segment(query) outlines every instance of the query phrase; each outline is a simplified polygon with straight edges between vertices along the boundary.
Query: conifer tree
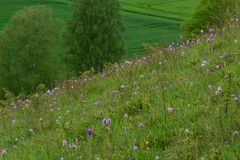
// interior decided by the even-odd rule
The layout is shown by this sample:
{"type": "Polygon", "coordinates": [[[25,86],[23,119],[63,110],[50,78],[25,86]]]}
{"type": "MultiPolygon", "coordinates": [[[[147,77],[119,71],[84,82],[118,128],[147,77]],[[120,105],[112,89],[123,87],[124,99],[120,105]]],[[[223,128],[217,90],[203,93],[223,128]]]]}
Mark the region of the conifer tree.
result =
{"type": "Polygon", "coordinates": [[[68,57],[69,63],[76,73],[94,68],[95,70],[100,71],[105,63],[113,63],[119,60],[123,52],[123,44],[121,36],[121,32],[123,31],[123,26],[121,21],[119,0],[75,0],[73,4],[73,13],[71,19],[70,19],[68,28],[69,34],[67,38],[67,44],[69,48],[68,57]]]}

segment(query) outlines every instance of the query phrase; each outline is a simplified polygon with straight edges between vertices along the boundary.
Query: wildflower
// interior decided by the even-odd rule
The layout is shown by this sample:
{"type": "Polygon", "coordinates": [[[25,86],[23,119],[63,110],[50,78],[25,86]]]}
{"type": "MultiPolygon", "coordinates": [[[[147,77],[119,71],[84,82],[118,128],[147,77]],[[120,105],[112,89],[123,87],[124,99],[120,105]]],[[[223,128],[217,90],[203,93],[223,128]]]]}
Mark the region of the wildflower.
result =
{"type": "Polygon", "coordinates": [[[105,111],[101,110],[99,111],[100,115],[103,115],[105,113],[103,112],[105,111]]]}
{"type": "Polygon", "coordinates": [[[27,104],[28,103],[32,103],[32,100],[26,99],[27,104]]]}
{"type": "Polygon", "coordinates": [[[123,83],[121,86],[121,89],[127,88],[126,87],[123,83]]]}
{"type": "Polygon", "coordinates": [[[144,125],[141,121],[139,124],[139,128],[143,128],[144,126],[144,125]]]}
{"type": "Polygon", "coordinates": [[[204,31],[204,30],[200,30],[200,31],[203,35],[204,31]]]}
{"type": "Polygon", "coordinates": [[[133,149],[133,151],[138,151],[139,149],[139,147],[138,146],[134,146],[133,149]]]}
{"type": "Polygon", "coordinates": [[[129,60],[125,61],[125,64],[132,65],[134,63],[131,61],[127,61],[129,60]]]}
{"type": "Polygon", "coordinates": [[[41,116],[39,119],[39,122],[43,121],[43,118],[41,116]]]}
{"type": "Polygon", "coordinates": [[[239,99],[239,97],[235,96],[234,99],[236,101],[240,100],[239,99]]]}
{"type": "Polygon", "coordinates": [[[87,132],[87,134],[90,138],[91,137],[93,133],[92,128],[89,128],[87,132]]]}
{"type": "Polygon", "coordinates": [[[67,144],[67,140],[63,140],[63,146],[66,146],[67,144]]]}
{"type": "Polygon", "coordinates": [[[155,160],[160,160],[160,157],[157,155],[155,158],[155,160]]]}
{"type": "Polygon", "coordinates": [[[207,38],[207,42],[212,42],[214,39],[214,34],[209,34],[211,35],[207,38]]]}
{"type": "Polygon", "coordinates": [[[215,31],[213,28],[209,28],[209,32],[212,33],[215,31]]]}
{"type": "Polygon", "coordinates": [[[13,147],[15,150],[17,149],[17,145],[15,143],[13,147]]]}
{"type": "Polygon", "coordinates": [[[3,149],[1,153],[3,158],[7,155],[7,150],[5,149],[3,149]]]}
{"type": "Polygon", "coordinates": [[[94,104],[97,106],[101,105],[100,104],[100,101],[96,101],[94,104]]]}
{"type": "Polygon", "coordinates": [[[15,125],[16,124],[16,120],[14,118],[12,121],[12,125],[15,125]]]}
{"type": "Polygon", "coordinates": [[[216,69],[220,69],[220,65],[216,65],[216,69]]]}
{"type": "Polygon", "coordinates": [[[237,131],[233,131],[233,136],[238,136],[239,134],[239,132],[237,131]]]}
{"type": "Polygon", "coordinates": [[[225,59],[229,56],[225,53],[224,53],[220,56],[221,59],[225,59]]]}
{"type": "Polygon", "coordinates": [[[187,134],[190,132],[188,128],[187,127],[184,131],[186,135],[187,134]]]}
{"type": "Polygon", "coordinates": [[[172,113],[173,112],[173,108],[172,107],[168,107],[167,110],[168,113],[172,113]]]}
{"type": "Polygon", "coordinates": [[[71,149],[76,149],[77,147],[77,145],[76,144],[72,144],[71,147],[71,149]]]}
{"type": "Polygon", "coordinates": [[[102,122],[104,126],[111,124],[111,119],[106,119],[104,118],[102,122]]]}
{"type": "Polygon", "coordinates": [[[31,134],[33,134],[33,129],[31,127],[29,130],[30,135],[31,134]]]}
{"type": "Polygon", "coordinates": [[[111,93],[116,94],[120,93],[119,92],[118,90],[115,90],[111,93]]]}
{"type": "Polygon", "coordinates": [[[208,85],[208,89],[211,90],[212,90],[213,86],[212,88],[212,85],[208,85]]]}
{"type": "Polygon", "coordinates": [[[201,67],[206,67],[208,65],[208,61],[204,60],[201,65],[201,67]]]}
{"type": "Polygon", "coordinates": [[[52,107],[50,110],[50,112],[52,112],[53,114],[54,111],[52,107]]]}
{"type": "Polygon", "coordinates": [[[221,86],[220,86],[216,89],[221,92],[222,90],[221,86]]]}
{"type": "Polygon", "coordinates": [[[149,145],[149,141],[145,141],[145,144],[148,145],[149,145]]]}
{"type": "Polygon", "coordinates": [[[219,96],[221,92],[218,90],[216,91],[215,92],[216,97],[218,94],[219,96]]]}
{"type": "Polygon", "coordinates": [[[62,108],[58,107],[57,110],[60,111],[61,109],[62,108]]]}
{"type": "Polygon", "coordinates": [[[51,90],[49,90],[48,89],[47,94],[52,95],[53,94],[51,90]]]}
{"type": "Polygon", "coordinates": [[[126,112],[124,115],[124,118],[128,118],[128,114],[126,112]]]}
{"type": "Polygon", "coordinates": [[[14,104],[13,107],[14,111],[17,107],[16,104],[14,104]]]}
{"type": "Polygon", "coordinates": [[[238,40],[236,38],[234,41],[234,44],[238,44],[238,40]]]}
{"type": "Polygon", "coordinates": [[[60,160],[64,160],[64,157],[61,157],[60,160]]]}

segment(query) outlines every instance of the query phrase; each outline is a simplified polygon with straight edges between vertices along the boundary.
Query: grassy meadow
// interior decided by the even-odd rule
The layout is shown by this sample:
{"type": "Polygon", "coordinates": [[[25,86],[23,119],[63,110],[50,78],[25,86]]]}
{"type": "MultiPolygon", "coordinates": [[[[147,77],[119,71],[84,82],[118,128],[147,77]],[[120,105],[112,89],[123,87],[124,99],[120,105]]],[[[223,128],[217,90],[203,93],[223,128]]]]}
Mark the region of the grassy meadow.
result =
{"type": "Polygon", "coordinates": [[[1,102],[0,115],[0,150],[2,150],[4,160],[33,160],[37,159],[48,160],[69,160],[73,159],[94,160],[124,160],[128,159],[135,160],[186,160],[190,159],[211,160],[217,159],[238,160],[240,156],[240,94],[239,89],[240,55],[240,35],[239,24],[233,24],[223,31],[214,31],[214,39],[207,41],[210,32],[204,35],[193,44],[184,43],[178,46],[171,46],[167,49],[148,46],[148,55],[135,60],[129,60],[122,63],[107,67],[102,73],[96,74],[88,72],[77,78],[73,78],[45,92],[44,88],[37,93],[26,98],[20,97],[14,97],[10,94],[7,95],[8,99],[1,102]]]}
{"type": "MultiPolygon", "coordinates": [[[[169,43],[178,41],[181,35],[180,30],[180,25],[182,21],[189,17],[199,2],[199,0],[185,0],[181,1],[177,0],[131,0],[121,0],[122,14],[125,27],[124,39],[126,48],[126,56],[130,57],[139,55],[143,50],[142,43],[157,43],[161,45],[166,45],[169,43]]],[[[68,18],[70,14],[70,2],[66,0],[6,0],[0,0],[0,30],[8,22],[10,18],[16,11],[21,9],[26,6],[37,4],[44,4],[50,6],[55,16],[61,19],[65,22],[68,18]]]]}

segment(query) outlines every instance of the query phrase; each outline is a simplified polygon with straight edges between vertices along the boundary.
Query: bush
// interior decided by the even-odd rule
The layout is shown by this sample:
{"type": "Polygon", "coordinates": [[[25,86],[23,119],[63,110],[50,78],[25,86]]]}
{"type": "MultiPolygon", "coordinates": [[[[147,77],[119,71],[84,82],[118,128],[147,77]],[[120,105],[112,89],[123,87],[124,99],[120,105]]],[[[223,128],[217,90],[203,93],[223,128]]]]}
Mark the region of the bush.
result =
{"type": "Polygon", "coordinates": [[[120,8],[118,0],[75,0],[73,4],[73,14],[69,22],[69,26],[68,28],[69,34],[67,37],[67,43],[69,50],[67,57],[69,63],[73,69],[75,73],[81,71],[85,71],[93,68],[98,71],[102,70],[104,63],[113,63],[120,59],[123,52],[123,42],[121,36],[121,31],[123,30],[120,13],[120,8]]]}
{"type": "Polygon", "coordinates": [[[26,8],[16,13],[16,15],[11,18],[10,22],[3,30],[0,34],[0,81],[1,95],[3,95],[3,88],[4,88],[16,94],[23,92],[27,94],[33,92],[40,83],[50,84],[54,78],[53,66],[50,61],[52,56],[51,47],[53,44],[55,35],[54,28],[54,22],[52,16],[51,10],[45,6],[39,5],[26,8]]]}
{"type": "Polygon", "coordinates": [[[197,8],[192,17],[184,22],[182,26],[182,30],[184,39],[190,38],[194,38],[200,34],[201,30],[207,30],[210,28],[220,28],[225,26],[227,22],[229,22],[231,18],[236,18],[237,15],[238,17],[238,6],[235,0],[202,0],[200,4],[197,8]]]}

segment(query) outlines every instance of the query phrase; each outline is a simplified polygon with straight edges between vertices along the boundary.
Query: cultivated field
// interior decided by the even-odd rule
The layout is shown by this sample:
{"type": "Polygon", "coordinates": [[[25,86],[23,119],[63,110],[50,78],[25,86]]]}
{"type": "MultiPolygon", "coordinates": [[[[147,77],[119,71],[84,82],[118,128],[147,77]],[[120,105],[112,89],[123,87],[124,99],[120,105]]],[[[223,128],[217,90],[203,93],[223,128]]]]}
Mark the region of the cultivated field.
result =
{"type": "MultiPolygon", "coordinates": [[[[121,0],[122,9],[122,13],[126,31],[124,34],[125,44],[128,54],[128,55],[132,56],[142,51],[142,43],[158,43],[162,45],[165,45],[170,42],[179,40],[180,34],[180,25],[183,20],[190,16],[193,11],[199,0],[181,0],[183,1],[175,0],[121,0]]],[[[2,28],[8,21],[13,14],[18,10],[26,6],[37,4],[43,4],[47,5],[51,7],[55,16],[62,19],[62,20],[66,21],[70,14],[70,2],[66,0],[6,0],[0,0],[0,28],[2,28]]]]}

